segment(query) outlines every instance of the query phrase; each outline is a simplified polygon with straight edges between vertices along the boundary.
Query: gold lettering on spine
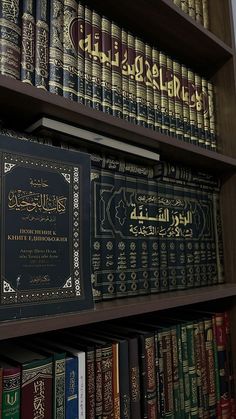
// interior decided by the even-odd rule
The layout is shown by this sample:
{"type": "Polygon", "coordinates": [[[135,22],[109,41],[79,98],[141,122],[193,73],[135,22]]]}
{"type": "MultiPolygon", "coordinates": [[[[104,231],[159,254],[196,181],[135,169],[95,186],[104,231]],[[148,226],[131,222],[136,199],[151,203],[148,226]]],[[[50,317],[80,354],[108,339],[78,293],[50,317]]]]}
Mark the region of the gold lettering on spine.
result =
{"type": "MultiPolygon", "coordinates": [[[[102,70],[101,63],[99,59],[98,54],[93,54],[92,59],[92,71],[93,93],[93,102],[94,108],[100,110],[101,108],[102,97],[101,90],[101,86],[102,70]]],[[[94,49],[101,52],[102,46],[101,22],[101,18],[100,15],[93,10],[92,13],[92,25],[93,41],[94,49]]]]}
{"type": "Polygon", "coordinates": [[[102,51],[101,55],[102,71],[102,110],[110,115],[112,112],[111,94],[112,84],[112,80],[111,57],[111,39],[110,35],[111,31],[111,24],[109,20],[102,16],[102,51]]]}
{"type": "Polygon", "coordinates": [[[154,103],[154,112],[155,126],[155,130],[159,131],[160,133],[161,129],[161,97],[159,79],[159,53],[156,48],[152,48],[152,76],[154,103]]]}
{"type": "Polygon", "coordinates": [[[176,119],[175,110],[175,96],[174,98],[175,91],[174,87],[173,68],[173,60],[169,57],[171,56],[167,56],[167,66],[166,73],[167,77],[168,105],[169,114],[170,122],[170,135],[175,136],[176,134],[176,128],[175,117],[176,119]]]}
{"type": "Polygon", "coordinates": [[[168,87],[166,78],[167,58],[166,54],[160,51],[159,56],[160,61],[159,74],[159,78],[161,94],[161,110],[162,124],[161,128],[163,133],[168,135],[169,133],[169,124],[170,126],[169,119],[169,114],[168,93],[168,87]]]}
{"type": "Polygon", "coordinates": [[[112,99],[113,115],[122,118],[122,74],[121,61],[122,47],[121,30],[119,26],[112,22],[111,26],[112,46],[112,63],[114,63],[112,66],[112,89],[113,97],[112,99]]]}
{"type": "MultiPolygon", "coordinates": [[[[85,76],[85,52],[83,51],[78,50],[77,53],[77,66],[78,86],[78,102],[83,104],[84,102],[84,86],[85,80],[84,82],[85,76]]],[[[85,11],[84,6],[80,1],[78,4],[78,11],[79,25],[78,29],[79,35],[79,39],[81,39],[81,37],[84,37],[85,25],[84,27],[85,11]]]]}
{"type": "MultiPolygon", "coordinates": [[[[208,150],[209,149],[211,148],[210,133],[210,129],[209,110],[209,105],[206,110],[203,114],[204,135],[205,142],[205,146],[208,150]]],[[[208,99],[208,83],[206,79],[204,78],[202,78],[202,87],[203,97],[208,99]]]]}
{"type": "Polygon", "coordinates": [[[203,26],[207,29],[209,29],[209,19],[208,4],[208,0],[202,0],[203,16],[203,26]]]}
{"type": "Polygon", "coordinates": [[[128,36],[127,32],[123,29],[122,30],[122,60],[121,64],[122,72],[122,87],[123,107],[123,116],[125,120],[129,121],[129,89],[128,68],[128,36]]]}
{"type": "Polygon", "coordinates": [[[91,40],[92,42],[91,32],[92,11],[86,6],[85,7],[85,28],[84,33],[85,39],[80,40],[79,46],[85,52],[84,67],[85,80],[84,83],[85,83],[84,88],[84,96],[85,104],[92,107],[92,101],[93,97],[92,88],[92,52],[91,54],[92,49],[91,40]]]}
{"type": "Polygon", "coordinates": [[[175,60],[173,60],[173,77],[174,89],[174,93],[175,103],[174,101],[175,109],[176,129],[176,134],[179,139],[183,139],[183,106],[180,95],[181,91],[181,82],[180,84],[181,76],[181,66],[179,62],[175,60]]]}
{"type": "Polygon", "coordinates": [[[192,17],[195,21],[196,16],[195,11],[195,0],[188,0],[188,10],[189,8],[188,12],[190,17],[192,17]]]}
{"type": "Polygon", "coordinates": [[[196,102],[195,81],[195,76],[192,70],[188,68],[188,76],[189,96],[189,102],[190,120],[190,124],[191,142],[196,145],[198,140],[196,135],[197,131],[196,126],[197,128],[197,121],[196,102]]]}
{"type": "Polygon", "coordinates": [[[154,122],[155,124],[154,115],[154,92],[153,88],[152,71],[152,49],[146,42],[145,47],[145,77],[144,81],[146,86],[146,93],[147,115],[147,124],[149,128],[154,129],[154,122]]]}
{"type": "Polygon", "coordinates": [[[135,38],[135,52],[136,56],[135,65],[135,73],[136,85],[137,115],[137,124],[145,126],[147,122],[146,103],[146,94],[147,88],[144,83],[144,65],[145,49],[145,45],[143,41],[138,38],[135,38]]]}
{"type": "Polygon", "coordinates": [[[41,89],[47,90],[48,86],[48,73],[49,51],[49,30],[47,18],[47,9],[48,5],[47,0],[41,0],[41,2],[37,3],[36,10],[36,48],[35,77],[35,85],[39,88],[43,88],[41,89]]]}
{"type": "Polygon", "coordinates": [[[210,137],[211,141],[210,145],[212,150],[215,151],[216,151],[216,127],[215,114],[214,95],[214,91],[213,84],[210,82],[208,82],[208,94],[209,108],[209,112],[210,132],[210,137]]]}
{"type": "Polygon", "coordinates": [[[35,21],[33,7],[33,0],[25,0],[25,10],[22,16],[22,42],[21,65],[21,78],[23,82],[33,85],[34,83],[35,56],[35,21]]]}
{"type": "Polygon", "coordinates": [[[204,119],[203,112],[204,114],[203,107],[203,103],[202,86],[202,82],[201,77],[197,74],[195,72],[195,82],[196,102],[196,113],[197,119],[198,139],[198,144],[203,147],[205,144],[204,128],[203,127],[204,123],[204,119]]]}
{"type": "Polygon", "coordinates": [[[138,80],[143,82],[143,76],[140,72],[140,64],[143,65],[139,62],[139,57],[135,53],[135,45],[136,39],[129,31],[127,40],[128,42],[128,69],[129,91],[129,114],[130,122],[136,123],[140,124],[140,116],[138,112],[137,113],[139,99],[138,94],[138,86],[141,86],[141,83],[138,83],[138,80]],[[139,78],[142,77],[142,80],[139,78]]]}

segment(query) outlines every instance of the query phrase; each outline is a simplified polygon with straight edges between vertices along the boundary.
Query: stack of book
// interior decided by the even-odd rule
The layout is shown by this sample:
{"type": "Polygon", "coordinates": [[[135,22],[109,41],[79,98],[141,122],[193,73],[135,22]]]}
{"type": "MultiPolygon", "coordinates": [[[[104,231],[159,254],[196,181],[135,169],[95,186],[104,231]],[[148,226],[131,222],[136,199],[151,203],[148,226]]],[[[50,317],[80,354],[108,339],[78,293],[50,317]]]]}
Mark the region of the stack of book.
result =
{"type": "Polygon", "coordinates": [[[122,419],[175,418],[204,418],[209,417],[230,419],[235,417],[234,383],[232,367],[228,312],[214,313],[183,310],[163,315],[152,314],[151,318],[132,320],[126,319],[125,326],[120,322],[115,322],[56,333],[50,336],[33,337],[12,343],[0,343],[0,392],[2,399],[2,417],[22,418],[67,419],[78,418],[83,419],[106,418],[122,419]]]}
{"type": "Polygon", "coordinates": [[[188,14],[191,17],[199,23],[203,25],[206,29],[209,29],[209,21],[208,4],[208,0],[172,0],[175,5],[181,8],[181,10],[188,14]]]}
{"type": "Polygon", "coordinates": [[[0,73],[19,79],[26,83],[51,92],[131,122],[211,150],[216,150],[216,136],[214,102],[214,91],[212,83],[173,57],[146,42],[82,3],[75,0],[48,0],[36,2],[32,0],[10,3],[6,0],[0,3],[0,73]]]}
{"type": "Polygon", "coordinates": [[[104,155],[92,154],[91,191],[91,257],[92,279],[95,300],[99,301],[107,299],[134,296],[216,284],[224,282],[223,267],[223,250],[219,198],[220,180],[212,174],[166,162],[159,162],[154,166],[141,165],[117,158],[104,155]]]}

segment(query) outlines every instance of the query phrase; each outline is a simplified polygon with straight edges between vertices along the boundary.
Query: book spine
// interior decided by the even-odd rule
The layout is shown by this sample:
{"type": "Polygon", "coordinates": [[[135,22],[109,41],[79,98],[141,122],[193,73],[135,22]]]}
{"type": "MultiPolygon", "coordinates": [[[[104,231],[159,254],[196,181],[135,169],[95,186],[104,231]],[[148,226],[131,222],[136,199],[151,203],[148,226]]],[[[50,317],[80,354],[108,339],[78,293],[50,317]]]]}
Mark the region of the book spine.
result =
{"type": "Polygon", "coordinates": [[[161,95],[161,113],[162,119],[161,132],[164,134],[169,135],[170,131],[170,123],[169,108],[169,104],[167,86],[166,74],[167,70],[167,55],[160,51],[159,56],[160,63],[159,72],[160,87],[161,95]]]}
{"type": "Polygon", "coordinates": [[[190,416],[191,407],[191,403],[190,396],[191,398],[190,391],[190,379],[189,375],[188,356],[187,333],[186,325],[182,324],[181,327],[181,335],[182,355],[182,364],[183,372],[184,392],[184,410],[186,417],[190,416]]]}
{"type": "MultiPolygon", "coordinates": [[[[84,82],[84,104],[90,107],[93,107],[93,96],[92,75],[92,55],[88,48],[84,47],[84,73],[85,77],[84,82]]],[[[92,32],[92,13],[90,9],[89,9],[87,5],[85,5],[85,13],[84,34],[84,39],[91,42],[92,32]]]]}
{"type": "Polygon", "coordinates": [[[135,76],[136,86],[136,90],[137,112],[137,124],[143,126],[147,126],[147,92],[148,90],[145,84],[144,74],[145,54],[145,46],[144,42],[140,39],[136,37],[135,40],[135,66],[136,72],[135,76]]]}
{"type": "Polygon", "coordinates": [[[205,147],[205,143],[204,122],[204,117],[203,100],[202,83],[202,79],[196,72],[195,75],[195,81],[196,107],[197,125],[197,129],[198,145],[201,147],[205,147]]]}
{"type": "Polygon", "coordinates": [[[81,350],[78,354],[78,417],[81,419],[85,419],[87,418],[86,413],[86,361],[85,352],[81,350]]]}
{"type": "Polygon", "coordinates": [[[129,77],[128,56],[128,34],[123,28],[122,31],[121,35],[122,39],[122,63],[121,61],[122,67],[122,91],[123,103],[122,107],[123,111],[123,118],[127,121],[129,121],[130,117],[129,116],[129,77]]]}
{"type": "Polygon", "coordinates": [[[203,16],[203,26],[207,29],[209,29],[209,17],[208,4],[208,0],[202,0],[203,16]]]}
{"type": "Polygon", "coordinates": [[[22,21],[22,34],[21,57],[21,79],[22,81],[31,85],[34,85],[35,60],[35,11],[34,4],[33,0],[23,0],[22,21]]]}
{"type": "Polygon", "coordinates": [[[120,385],[119,366],[120,368],[119,361],[119,352],[120,352],[118,343],[113,343],[112,345],[113,359],[113,382],[114,402],[114,419],[121,419],[120,398],[120,385]]]}
{"type": "Polygon", "coordinates": [[[38,416],[44,419],[51,419],[52,415],[52,361],[50,357],[42,361],[34,361],[30,363],[26,364],[22,366],[21,398],[21,417],[26,417],[29,419],[33,419],[38,416]]]}
{"type": "Polygon", "coordinates": [[[35,51],[35,86],[44,90],[48,90],[49,75],[49,23],[49,2],[47,1],[41,1],[36,3],[36,31],[35,40],[36,44],[35,51]]]}
{"type": "Polygon", "coordinates": [[[123,109],[122,88],[122,62],[121,64],[122,58],[122,35],[121,28],[113,22],[111,24],[111,31],[112,53],[112,105],[113,115],[119,118],[123,118],[123,109]]]}
{"type": "Polygon", "coordinates": [[[102,369],[102,350],[99,346],[97,349],[96,347],[95,358],[95,389],[96,387],[95,394],[95,418],[98,419],[102,419],[103,409],[103,390],[102,369]]]}
{"type": "Polygon", "coordinates": [[[165,411],[165,417],[168,418],[173,418],[174,416],[174,410],[173,387],[173,379],[172,362],[172,358],[171,337],[170,330],[167,330],[162,333],[162,341],[163,359],[164,381],[164,389],[165,411]]]}
{"type": "Polygon", "coordinates": [[[131,416],[130,407],[130,397],[129,374],[129,354],[128,341],[124,340],[119,343],[119,375],[120,397],[120,418],[123,419],[129,419],[133,416],[131,416]]]}
{"type": "Polygon", "coordinates": [[[195,0],[188,0],[188,12],[189,16],[195,20],[196,20],[196,13],[195,4],[195,0]]]}
{"type": "Polygon", "coordinates": [[[140,391],[141,397],[141,405],[142,419],[148,419],[147,397],[147,384],[146,369],[145,348],[145,340],[143,335],[139,335],[139,347],[140,367],[140,375],[141,393],[140,391]]]}
{"type": "Polygon", "coordinates": [[[176,137],[176,124],[175,107],[175,103],[174,84],[173,65],[173,61],[171,57],[167,55],[166,67],[167,65],[166,72],[167,85],[168,105],[168,109],[170,125],[170,135],[176,137]]]}
{"type": "Polygon", "coordinates": [[[203,25],[203,15],[202,0],[195,0],[196,17],[196,21],[200,24],[203,25]]]}
{"type": "Polygon", "coordinates": [[[76,0],[64,0],[64,12],[63,43],[64,47],[63,62],[63,96],[66,98],[77,102],[78,81],[77,74],[77,54],[73,45],[71,41],[71,28],[74,20],[77,19],[78,11],[78,6],[76,0]]]}
{"type": "Polygon", "coordinates": [[[68,419],[73,418],[78,419],[78,365],[78,361],[77,357],[68,357],[70,358],[66,358],[66,364],[65,362],[66,370],[66,383],[65,404],[65,419],[68,419]]]}
{"type": "Polygon", "coordinates": [[[213,341],[213,337],[212,320],[210,319],[204,319],[205,346],[207,365],[208,388],[209,406],[208,405],[209,413],[209,417],[211,418],[215,417],[216,413],[216,396],[215,377],[214,354],[213,341]]]}
{"type": "Polygon", "coordinates": [[[49,91],[58,95],[64,96],[63,95],[63,37],[64,15],[64,0],[51,0],[50,5],[50,35],[49,58],[49,91]]]}
{"type": "Polygon", "coordinates": [[[173,376],[173,394],[174,414],[176,419],[181,419],[181,413],[180,392],[180,383],[179,370],[178,349],[177,332],[177,328],[175,327],[170,328],[171,342],[172,364],[173,376]]]}
{"type": "Polygon", "coordinates": [[[157,403],[156,380],[155,357],[155,348],[154,335],[151,336],[146,338],[145,339],[145,352],[146,374],[147,396],[147,408],[148,418],[153,419],[157,419],[157,403]]]}
{"type": "Polygon", "coordinates": [[[173,0],[173,2],[176,6],[181,7],[181,0],[173,0]]]}
{"type": "Polygon", "coordinates": [[[214,94],[214,88],[212,83],[210,82],[208,82],[208,95],[209,113],[210,133],[210,147],[212,151],[217,151],[216,136],[216,128],[215,113],[214,94]]]}
{"type": "Polygon", "coordinates": [[[203,398],[203,390],[202,369],[202,364],[201,351],[200,330],[199,322],[197,321],[193,323],[194,335],[195,360],[197,377],[197,381],[196,382],[197,386],[198,416],[199,418],[203,418],[204,407],[203,398]]]}
{"type": "Polygon", "coordinates": [[[221,218],[220,207],[219,194],[215,193],[213,195],[214,223],[215,233],[215,242],[213,242],[212,247],[212,254],[214,251],[215,255],[215,279],[214,283],[224,283],[225,279],[224,278],[224,256],[223,239],[223,235],[221,218]]]}
{"type": "Polygon", "coordinates": [[[194,418],[199,419],[198,410],[197,388],[197,376],[196,365],[195,354],[194,333],[194,329],[192,321],[191,323],[187,324],[186,328],[187,338],[188,360],[189,373],[190,391],[190,403],[191,405],[190,410],[191,418],[194,418]]]}
{"type": "Polygon", "coordinates": [[[182,11],[188,14],[189,13],[188,0],[181,0],[181,7],[182,11]]]}
{"type": "Polygon", "coordinates": [[[174,60],[173,63],[174,93],[174,106],[175,106],[174,110],[176,126],[175,129],[176,134],[175,134],[178,139],[183,140],[184,138],[184,134],[183,113],[183,104],[181,96],[181,88],[182,80],[181,65],[178,61],[174,60]]]}
{"type": "MultiPolygon", "coordinates": [[[[136,39],[129,31],[128,34],[127,40],[128,46],[128,66],[133,69],[133,71],[129,71],[128,77],[129,85],[129,121],[135,124],[136,124],[136,121],[139,125],[139,120],[137,119],[138,115],[137,111],[138,107],[138,94],[136,90],[137,88],[138,90],[138,84],[136,80],[135,58],[136,56],[136,39]]],[[[141,100],[143,98],[140,98],[140,102],[141,100]]]]}
{"type": "Polygon", "coordinates": [[[195,79],[195,75],[191,69],[188,69],[188,79],[189,99],[189,107],[190,127],[190,142],[195,145],[199,144],[198,143],[198,139],[197,120],[196,99],[195,79]]]}
{"type": "Polygon", "coordinates": [[[155,129],[155,131],[161,132],[162,123],[161,104],[161,97],[159,71],[160,67],[159,54],[158,50],[156,48],[152,48],[152,73],[153,85],[154,107],[155,129]]]}
{"type": "Polygon", "coordinates": [[[65,417],[65,378],[66,374],[65,367],[65,355],[56,355],[54,361],[54,367],[53,365],[54,373],[54,380],[53,385],[54,397],[54,401],[53,418],[56,419],[64,419],[65,417]]]}
{"type": "Polygon", "coordinates": [[[103,396],[103,400],[102,404],[103,408],[102,419],[114,419],[114,403],[113,380],[113,362],[112,345],[107,345],[102,348],[102,380],[103,396]]]}
{"type": "Polygon", "coordinates": [[[190,117],[189,102],[189,98],[188,77],[188,70],[186,66],[185,65],[181,65],[182,85],[181,97],[182,101],[183,111],[183,131],[184,141],[189,142],[190,142],[191,135],[190,124],[190,117]]]}
{"type": "Polygon", "coordinates": [[[230,417],[231,411],[231,406],[229,386],[229,380],[227,360],[226,345],[227,345],[226,338],[225,318],[224,313],[216,313],[213,317],[212,321],[215,328],[215,335],[217,352],[218,368],[219,383],[220,391],[220,411],[223,417],[230,417]]]}
{"type": "Polygon", "coordinates": [[[21,33],[20,10],[20,0],[15,0],[10,2],[7,0],[2,0],[0,3],[0,57],[1,55],[0,64],[0,74],[6,75],[16,79],[20,79],[21,43],[21,33]]]}
{"type": "Polygon", "coordinates": [[[130,404],[131,418],[141,419],[140,390],[140,374],[139,363],[138,342],[138,338],[130,338],[128,342],[129,344],[129,366],[130,388],[130,404]]]}
{"type": "Polygon", "coordinates": [[[96,390],[95,379],[95,351],[93,350],[89,350],[86,354],[86,401],[87,419],[94,419],[95,417],[95,394],[96,390]]]}
{"type": "Polygon", "coordinates": [[[207,373],[208,375],[207,365],[207,361],[205,343],[205,332],[204,330],[205,328],[203,319],[198,322],[199,329],[199,333],[201,356],[201,374],[202,388],[203,408],[203,417],[205,418],[209,418],[208,411],[209,402],[208,387],[208,380],[207,373]]]}
{"type": "Polygon", "coordinates": [[[230,319],[229,314],[226,310],[224,313],[225,335],[226,333],[226,354],[228,366],[229,387],[230,400],[231,404],[231,417],[234,418],[236,417],[236,412],[235,391],[235,381],[233,365],[232,350],[232,345],[230,329],[230,319]]]}
{"type": "Polygon", "coordinates": [[[180,417],[181,419],[184,417],[185,407],[185,401],[184,382],[184,376],[183,363],[182,344],[182,329],[180,324],[177,324],[176,327],[177,346],[178,354],[178,366],[179,386],[179,390],[180,396],[179,400],[180,406],[180,417]]]}
{"type": "MultiPolygon", "coordinates": [[[[145,51],[144,72],[144,82],[146,90],[146,95],[147,123],[147,127],[153,130],[154,130],[155,126],[154,100],[153,80],[152,75],[152,66],[153,68],[152,59],[152,49],[150,45],[146,43],[145,44],[145,51]]],[[[140,76],[141,78],[141,73],[140,76]]]]}
{"type": "MultiPolygon", "coordinates": [[[[98,55],[93,55],[92,60],[92,76],[93,98],[93,105],[94,109],[101,110],[102,108],[102,66],[100,58],[98,55]]],[[[92,13],[92,45],[96,46],[98,52],[101,52],[103,47],[102,44],[102,21],[101,17],[97,12],[93,10],[92,13]]]]}
{"type": "Polygon", "coordinates": [[[218,356],[217,343],[217,339],[216,320],[216,315],[212,315],[213,336],[214,359],[215,371],[215,377],[216,397],[216,411],[217,417],[222,417],[222,413],[220,395],[220,380],[218,356]]]}
{"type": "Polygon", "coordinates": [[[106,18],[102,15],[102,49],[103,55],[101,60],[102,64],[102,109],[104,113],[112,114],[112,75],[111,60],[106,57],[111,53],[111,22],[106,18]]]}
{"type": "MultiPolygon", "coordinates": [[[[78,35],[78,47],[76,48],[77,62],[77,69],[76,74],[78,79],[77,82],[77,99],[79,104],[84,104],[85,100],[85,50],[86,46],[85,31],[85,8],[83,4],[79,0],[78,5],[78,21],[75,19],[73,22],[75,26],[72,28],[76,28],[75,33],[74,31],[75,36],[78,35]]],[[[75,41],[75,47],[77,44],[75,39],[75,41]]]]}
{"type": "Polygon", "coordinates": [[[211,144],[210,125],[209,110],[209,106],[208,101],[209,103],[208,96],[208,82],[203,76],[202,79],[202,84],[203,104],[203,110],[204,108],[203,117],[203,118],[204,138],[205,148],[209,149],[211,148],[211,144]]]}
{"type": "Polygon", "coordinates": [[[21,401],[20,392],[20,386],[21,374],[20,367],[16,367],[12,368],[3,368],[2,385],[2,414],[1,419],[20,419],[20,405],[21,401]]]}

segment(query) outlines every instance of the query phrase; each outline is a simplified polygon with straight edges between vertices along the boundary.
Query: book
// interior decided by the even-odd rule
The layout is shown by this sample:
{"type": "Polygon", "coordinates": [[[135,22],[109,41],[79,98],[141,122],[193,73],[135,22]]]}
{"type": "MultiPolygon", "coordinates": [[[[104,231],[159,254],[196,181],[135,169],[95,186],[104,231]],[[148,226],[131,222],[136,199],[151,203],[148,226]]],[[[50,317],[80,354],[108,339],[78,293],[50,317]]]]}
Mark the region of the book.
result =
{"type": "Polygon", "coordinates": [[[123,102],[122,111],[124,120],[129,121],[130,119],[130,115],[129,94],[129,85],[128,54],[128,33],[122,28],[121,34],[122,46],[121,50],[122,56],[121,66],[122,70],[122,96],[123,102]]]}
{"type": "Polygon", "coordinates": [[[85,76],[84,85],[84,104],[90,107],[93,107],[93,96],[92,73],[92,53],[91,48],[86,48],[86,45],[90,39],[90,43],[91,42],[92,32],[92,12],[90,8],[86,5],[84,7],[84,32],[83,34],[84,38],[83,44],[80,43],[84,52],[84,78],[85,76]]]}
{"type": "Polygon", "coordinates": [[[195,20],[196,20],[196,11],[195,0],[188,0],[188,12],[189,16],[195,20]]]}
{"type": "Polygon", "coordinates": [[[85,54],[86,42],[87,40],[85,36],[85,8],[84,4],[79,1],[78,4],[78,12],[77,19],[74,19],[71,24],[71,32],[73,33],[74,45],[76,49],[77,57],[77,62],[76,73],[78,78],[77,85],[77,97],[78,103],[83,104],[85,103],[85,54]]]}
{"type": "Polygon", "coordinates": [[[147,117],[147,127],[153,130],[154,130],[155,126],[155,122],[154,101],[154,95],[153,82],[152,69],[153,65],[152,58],[152,50],[151,46],[147,43],[145,43],[145,50],[144,71],[144,81],[146,88],[146,95],[147,117]]]}
{"type": "Polygon", "coordinates": [[[160,51],[159,54],[159,70],[160,74],[159,78],[160,82],[161,102],[161,115],[162,119],[161,132],[164,134],[169,135],[170,131],[170,122],[169,107],[169,103],[167,87],[167,56],[164,52],[160,51]]]}
{"type": "Polygon", "coordinates": [[[119,118],[123,118],[123,109],[122,86],[122,31],[120,27],[116,23],[112,21],[111,24],[112,59],[112,107],[113,115],[119,118]]]}
{"type": "Polygon", "coordinates": [[[20,9],[20,1],[18,0],[11,2],[7,0],[2,0],[0,4],[0,53],[1,57],[0,64],[0,74],[6,75],[16,79],[20,79],[20,72],[21,50],[21,32],[20,9]]]}
{"type": "MultiPolygon", "coordinates": [[[[133,36],[132,32],[128,32],[127,39],[128,64],[128,78],[129,100],[129,121],[135,124],[139,124],[139,117],[138,104],[142,99],[141,97],[142,95],[138,93],[139,86],[136,79],[135,56],[136,58],[136,42],[137,38],[133,36]]],[[[145,101],[145,95],[147,91],[143,90],[143,98],[145,101]]]]}
{"type": "Polygon", "coordinates": [[[197,22],[203,25],[203,15],[202,0],[195,0],[195,6],[196,20],[197,22]]]}
{"type": "Polygon", "coordinates": [[[174,79],[174,73],[173,62],[172,58],[168,55],[167,54],[166,65],[166,73],[167,85],[168,105],[168,109],[170,125],[170,136],[176,136],[176,124],[175,105],[175,93],[174,88],[175,90],[174,79]]]}
{"type": "Polygon", "coordinates": [[[5,221],[3,225],[4,249],[2,253],[3,263],[1,269],[2,285],[0,311],[0,320],[24,317],[31,317],[55,313],[59,313],[93,307],[89,266],[89,239],[87,239],[87,250],[85,236],[89,238],[90,224],[89,202],[90,178],[90,163],[89,156],[85,154],[74,153],[25,141],[19,141],[12,138],[1,136],[1,181],[4,192],[1,207],[2,216],[5,221]],[[80,248],[80,236],[77,229],[78,225],[85,241],[83,248],[80,248]],[[14,265],[8,260],[9,253],[14,259],[14,265]],[[84,198],[81,205],[78,196],[82,197],[85,190],[84,198]]]}
{"type": "Polygon", "coordinates": [[[160,61],[159,52],[156,48],[152,48],[152,76],[154,103],[154,107],[155,127],[155,131],[161,132],[162,123],[161,102],[161,94],[159,78],[159,69],[160,61]]]}
{"type": "Polygon", "coordinates": [[[3,369],[1,365],[0,366],[0,417],[2,417],[2,393],[3,387],[2,389],[3,383],[3,369]]]}
{"type": "Polygon", "coordinates": [[[50,13],[49,36],[49,86],[48,88],[50,92],[63,96],[63,56],[64,52],[63,39],[63,35],[64,31],[62,30],[64,23],[64,0],[51,0],[50,5],[50,13]]]}
{"type": "MultiPolygon", "coordinates": [[[[93,105],[94,109],[101,110],[102,108],[102,65],[101,58],[94,54],[92,60],[92,72],[93,94],[93,105]]],[[[103,47],[102,42],[102,19],[100,15],[94,10],[92,10],[92,45],[96,45],[98,51],[101,52],[103,47]]]]}
{"type": "Polygon", "coordinates": [[[49,2],[46,0],[44,1],[36,2],[36,25],[35,44],[36,42],[35,51],[35,85],[37,88],[41,88],[48,91],[49,73],[49,2]]]}
{"type": "Polygon", "coordinates": [[[208,0],[202,0],[203,16],[203,26],[207,29],[209,29],[209,17],[208,4],[208,0]]]}
{"type": "Polygon", "coordinates": [[[2,359],[0,359],[1,377],[1,402],[2,400],[1,407],[1,418],[4,419],[10,418],[15,419],[20,419],[20,390],[21,372],[19,366],[15,366],[9,363],[2,359]]]}
{"type": "MultiPolygon", "coordinates": [[[[151,97],[151,93],[144,81],[146,55],[147,47],[145,49],[145,43],[139,38],[135,37],[132,44],[128,47],[134,49],[135,55],[129,63],[135,74],[131,73],[129,76],[132,81],[129,88],[135,90],[136,89],[134,101],[136,102],[136,111],[137,125],[140,125],[146,127],[148,123],[147,118],[147,108],[148,110],[147,93],[151,97]],[[132,87],[134,82],[134,88],[132,87]]],[[[129,41],[129,34],[128,39],[129,41]]]]}
{"type": "Polygon", "coordinates": [[[181,96],[181,91],[180,87],[182,79],[181,66],[180,62],[175,59],[173,61],[173,71],[174,87],[173,91],[174,99],[174,106],[175,122],[176,126],[175,130],[176,136],[178,139],[183,140],[184,139],[183,112],[183,104],[181,96]],[[177,87],[179,82],[179,88],[177,87]]]}
{"type": "Polygon", "coordinates": [[[63,35],[63,95],[64,97],[77,102],[78,92],[78,82],[77,69],[78,63],[77,46],[74,39],[73,25],[75,20],[77,20],[78,16],[78,5],[76,0],[64,0],[64,8],[63,35]]]}
{"type": "Polygon", "coordinates": [[[34,80],[35,72],[35,15],[36,11],[35,10],[35,6],[33,0],[24,0],[22,8],[22,34],[21,57],[21,81],[22,81],[31,85],[34,85],[35,79],[34,80]]]}
{"type": "Polygon", "coordinates": [[[65,376],[66,380],[65,387],[65,419],[69,419],[73,417],[73,418],[77,419],[79,418],[78,409],[78,360],[76,356],[68,356],[65,360],[65,369],[66,373],[65,376]]]}
{"type": "Polygon", "coordinates": [[[112,114],[112,71],[111,60],[112,59],[108,58],[111,53],[112,42],[111,39],[111,23],[109,19],[102,15],[101,24],[102,48],[103,55],[101,60],[102,68],[102,107],[102,111],[109,114],[112,114]]]}
{"type": "MultiPolygon", "coordinates": [[[[52,411],[52,357],[46,357],[38,353],[22,347],[16,344],[12,345],[7,342],[3,343],[1,343],[0,352],[1,358],[2,358],[21,369],[21,382],[20,386],[21,390],[20,409],[20,416],[32,419],[40,415],[44,419],[51,419],[52,411]]],[[[17,398],[16,392],[14,397],[17,398]]]]}

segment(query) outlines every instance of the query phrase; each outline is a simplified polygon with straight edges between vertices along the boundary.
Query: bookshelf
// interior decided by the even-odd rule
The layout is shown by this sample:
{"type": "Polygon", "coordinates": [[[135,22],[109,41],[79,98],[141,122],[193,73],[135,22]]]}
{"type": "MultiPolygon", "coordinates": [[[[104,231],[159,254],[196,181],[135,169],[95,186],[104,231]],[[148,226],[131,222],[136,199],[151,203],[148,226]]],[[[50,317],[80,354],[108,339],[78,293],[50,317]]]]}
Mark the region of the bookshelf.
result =
{"type": "MultiPolygon", "coordinates": [[[[218,286],[162,294],[100,303],[96,306],[96,310],[73,314],[0,323],[0,340],[67,327],[86,324],[192,304],[216,301],[219,305],[229,297],[233,326],[236,322],[236,240],[236,221],[235,217],[236,197],[235,191],[236,173],[236,142],[234,136],[236,129],[236,119],[235,62],[231,0],[210,0],[210,21],[212,32],[206,30],[175,6],[171,0],[137,0],[135,4],[122,0],[112,5],[112,11],[105,0],[94,0],[92,5],[138,35],[145,36],[146,40],[156,44],[203,74],[210,77],[216,86],[217,92],[216,114],[219,137],[219,152],[215,153],[178,140],[129,123],[35,88],[4,76],[0,76],[0,98],[1,116],[15,128],[23,130],[42,116],[47,116],[64,121],[138,145],[144,144],[150,148],[158,151],[163,159],[167,158],[202,169],[208,169],[221,175],[223,180],[221,202],[224,242],[226,284],[218,286]]],[[[236,338],[232,327],[233,343],[236,338]]]]}

